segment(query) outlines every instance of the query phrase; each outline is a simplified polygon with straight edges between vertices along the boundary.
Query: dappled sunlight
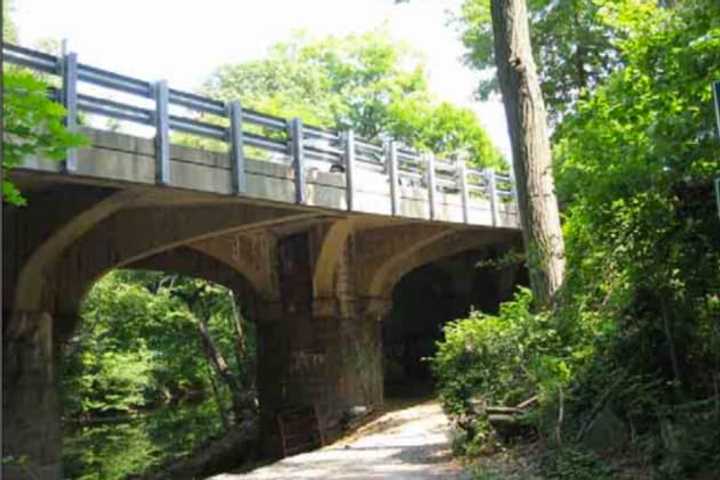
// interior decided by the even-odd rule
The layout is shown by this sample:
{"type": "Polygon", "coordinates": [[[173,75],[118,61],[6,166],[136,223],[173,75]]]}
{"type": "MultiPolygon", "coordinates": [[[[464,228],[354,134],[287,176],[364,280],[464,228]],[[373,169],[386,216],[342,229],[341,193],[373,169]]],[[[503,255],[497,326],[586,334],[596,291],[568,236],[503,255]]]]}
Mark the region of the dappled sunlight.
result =
{"type": "Polygon", "coordinates": [[[448,423],[437,402],[426,401],[421,403],[385,413],[351,436],[340,440],[322,449],[288,458],[246,474],[226,474],[213,477],[214,480],[246,479],[251,480],[312,479],[320,478],[353,480],[376,479],[390,479],[401,480],[408,479],[429,480],[452,479],[460,475],[460,469],[452,460],[448,437],[448,423]]]}

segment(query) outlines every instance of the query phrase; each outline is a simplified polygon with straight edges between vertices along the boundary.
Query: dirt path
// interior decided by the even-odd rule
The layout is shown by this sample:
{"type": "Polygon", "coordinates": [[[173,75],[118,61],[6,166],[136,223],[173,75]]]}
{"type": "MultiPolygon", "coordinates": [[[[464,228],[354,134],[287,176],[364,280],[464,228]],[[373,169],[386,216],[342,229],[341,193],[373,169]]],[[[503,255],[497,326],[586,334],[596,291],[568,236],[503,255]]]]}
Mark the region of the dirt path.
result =
{"type": "Polygon", "coordinates": [[[387,412],[351,436],[319,450],[294,456],[244,474],[223,474],[212,478],[212,480],[278,480],[311,479],[336,480],[377,480],[382,479],[405,480],[459,480],[463,478],[460,467],[452,460],[447,434],[448,426],[446,418],[437,402],[431,401],[387,412]]]}

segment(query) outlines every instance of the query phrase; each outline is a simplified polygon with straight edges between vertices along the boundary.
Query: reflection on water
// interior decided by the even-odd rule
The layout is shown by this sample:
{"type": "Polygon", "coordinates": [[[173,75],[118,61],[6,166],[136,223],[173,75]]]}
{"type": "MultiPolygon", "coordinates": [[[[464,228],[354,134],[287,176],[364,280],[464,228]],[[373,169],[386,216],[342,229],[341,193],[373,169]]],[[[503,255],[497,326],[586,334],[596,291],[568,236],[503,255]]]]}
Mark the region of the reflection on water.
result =
{"type": "Polygon", "coordinates": [[[210,437],[219,435],[222,431],[222,426],[215,402],[207,401],[203,403],[167,406],[148,414],[136,417],[123,423],[109,423],[86,426],[67,426],[64,434],[63,447],[64,477],[69,480],[121,480],[132,474],[138,474],[152,467],[188,453],[210,437]]]}

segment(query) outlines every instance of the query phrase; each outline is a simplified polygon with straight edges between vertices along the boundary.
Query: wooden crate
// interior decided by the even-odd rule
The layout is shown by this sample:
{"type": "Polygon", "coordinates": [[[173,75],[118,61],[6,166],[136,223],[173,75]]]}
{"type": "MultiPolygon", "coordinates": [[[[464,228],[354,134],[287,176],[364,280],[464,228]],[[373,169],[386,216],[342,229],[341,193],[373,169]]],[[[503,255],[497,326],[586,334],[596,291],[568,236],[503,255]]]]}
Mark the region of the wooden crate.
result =
{"type": "Polygon", "coordinates": [[[278,412],[276,416],[281,440],[282,452],[284,457],[318,448],[325,444],[324,437],[320,423],[316,406],[306,406],[288,407],[278,412]]]}

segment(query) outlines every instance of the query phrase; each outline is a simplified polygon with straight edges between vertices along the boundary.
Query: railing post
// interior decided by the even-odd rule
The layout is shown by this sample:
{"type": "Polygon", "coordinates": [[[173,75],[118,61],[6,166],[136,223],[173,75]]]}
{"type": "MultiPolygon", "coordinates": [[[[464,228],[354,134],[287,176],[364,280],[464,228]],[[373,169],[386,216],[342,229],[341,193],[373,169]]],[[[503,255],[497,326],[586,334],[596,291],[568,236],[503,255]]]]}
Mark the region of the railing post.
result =
{"type": "Polygon", "coordinates": [[[163,185],[170,184],[170,153],[169,130],[169,97],[167,81],[162,80],[155,83],[154,87],[155,107],[155,112],[154,116],[156,132],[155,137],[155,160],[156,182],[163,185]]]}
{"type": "Polygon", "coordinates": [[[488,193],[490,202],[492,219],[492,226],[498,226],[498,201],[496,179],[495,173],[494,169],[486,169],[486,176],[488,188],[488,193]]]}
{"type": "Polygon", "coordinates": [[[467,179],[467,172],[465,159],[460,156],[457,160],[457,171],[461,200],[463,219],[463,223],[469,223],[469,197],[467,179]]]}
{"type": "Polygon", "coordinates": [[[399,210],[399,195],[398,172],[397,145],[394,141],[390,141],[387,148],[387,160],[390,190],[391,204],[391,215],[397,215],[399,210]]]}
{"type": "Polygon", "coordinates": [[[290,151],[293,161],[293,165],[295,180],[296,203],[301,204],[305,204],[305,177],[304,164],[303,135],[303,127],[301,118],[293,118],[289,123],[289,129],[290,151]]]}
{"type": "Polygon", "coordinates": [[[238,194],[245,193],[247,190],[245,169],[244,144],[242,126],[242,109],[239,102],[234,101],[228,104],[228,113],[230,117],[230,128],[229,132],[231,147],[231,161],[232,183],[233,193],[238,194]]]}
{"type": "Polygon", "coordinates": [[[436,216],[436,182],[435,161],[435,157],[431,152],[425,155],[427,167],[428,200],[429,202],[429,216],[430,220],[435,220],[436,216]]]}
{"type": "MultiPolygon", "coordinates": [[[[61,60],[62,82],[62,102],[66,110],[65,124],[68,130],[72,132],[77,131],[77,115],[78,111],[77,98],[77,83],[78,79],[77,62],[77,53],[68,53],[63,55],[61,60]]],[[[77,149],[73,148],[67,150],[66,158],[63,164],[63,171],[70,173],[76,171],[77,167],[77,149]]]]}
{"type": "Polygon", "coordinates": [[[354,207],[355,187],[354,180],[355,158],[355,146],[354,133],[352,130],[348,130],[345,135],[345,164],[346,186],[346,195],[347,211],[353,211],[354,207]]]}

